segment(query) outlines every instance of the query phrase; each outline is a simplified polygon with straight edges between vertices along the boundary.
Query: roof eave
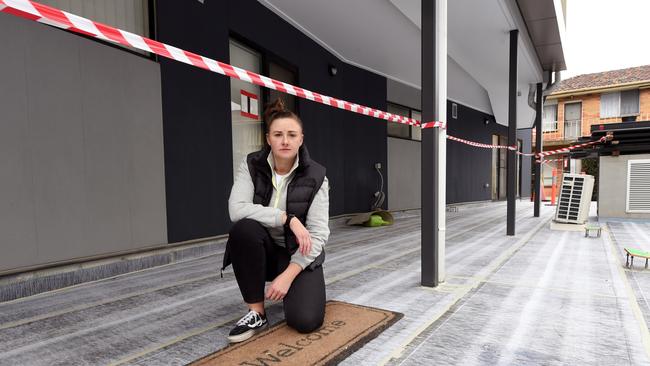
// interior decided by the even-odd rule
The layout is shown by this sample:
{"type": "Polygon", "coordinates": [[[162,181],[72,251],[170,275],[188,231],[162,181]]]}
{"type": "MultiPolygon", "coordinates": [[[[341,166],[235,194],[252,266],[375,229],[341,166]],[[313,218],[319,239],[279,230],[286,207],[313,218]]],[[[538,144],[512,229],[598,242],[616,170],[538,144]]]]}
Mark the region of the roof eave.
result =
{"type": "Polygon", "coordinates": [[[557,99],[565,97],[589,94],[622,91],[624,90],[650,88],[650,80],[642,80],[644,81],[639,81],[624,83],[608,86],[603,86],[583,88],[564,91],[558,92],[553,93],[547,96],[547,99],[557,99]]]}

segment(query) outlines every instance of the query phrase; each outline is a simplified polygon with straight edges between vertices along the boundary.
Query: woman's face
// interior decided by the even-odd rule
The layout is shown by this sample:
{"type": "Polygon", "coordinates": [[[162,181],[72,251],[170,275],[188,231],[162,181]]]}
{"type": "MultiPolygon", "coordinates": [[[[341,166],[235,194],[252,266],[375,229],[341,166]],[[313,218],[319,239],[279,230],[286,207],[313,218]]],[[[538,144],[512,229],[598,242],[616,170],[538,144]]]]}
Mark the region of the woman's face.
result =
{"type": "Polygon", "coordinates": [[[303,136],[302,129],[299,123],[292,118],[278,118],[273,121],[269,131],[266,136],[267,142],[270,146],[273,154],[275,158],[292,159],[298,154],[298,150],[303,142],[303,136]]]}

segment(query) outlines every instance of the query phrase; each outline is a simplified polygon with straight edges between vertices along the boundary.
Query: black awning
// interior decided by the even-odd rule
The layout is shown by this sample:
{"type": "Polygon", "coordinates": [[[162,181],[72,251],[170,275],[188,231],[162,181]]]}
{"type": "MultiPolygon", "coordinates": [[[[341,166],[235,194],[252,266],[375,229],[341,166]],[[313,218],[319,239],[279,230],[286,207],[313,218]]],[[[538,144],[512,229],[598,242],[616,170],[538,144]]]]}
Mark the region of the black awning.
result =
{"type": "Polygon", "coordinates": [[[577,159],[600,156],[650,153],[650,121],[641,121],[639,122],[631,122],[591,125],[591,136],[580,138],[575,144],[579,144],[592,141],[597,141],[604,137],[608,138],[607,142],[573,150],[570,152],[570,158],[577,159]]]}

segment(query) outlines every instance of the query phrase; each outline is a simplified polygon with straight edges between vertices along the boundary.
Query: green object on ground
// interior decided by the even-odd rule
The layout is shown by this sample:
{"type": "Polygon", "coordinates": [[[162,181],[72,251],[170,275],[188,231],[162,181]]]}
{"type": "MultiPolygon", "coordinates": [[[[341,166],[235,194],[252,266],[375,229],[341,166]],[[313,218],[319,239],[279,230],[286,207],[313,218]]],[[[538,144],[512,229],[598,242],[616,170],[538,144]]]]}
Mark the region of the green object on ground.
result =
{"type": "Polygon", "coordinates": [[[390,222],[386,221],[384,221],[382,217],[380,215],[374,214],[370,216],[369,220],[364,223],[364,226],[373,227],[377,227],[385,225],[390,225],[390,222]]]}
{"type": "Polygon", "coordinates": [[[356,214],[347,221],[347,225],[360,225],[368,227],[377,227],[389,225],[392,225],[394,221],[392,214],[388,211],[380,210],[376,210],[371,212],[361,213],[356,214]]]}
{"type": "Polygon", "coordinates": [[[625,266],[631,269],[632,269],[633,265],[634,257],[646,258],[645,265],[646,270],[648,268],[648,264],[650,257],[650,253],[648,252],[637,249],[631,248],[624,248],[624,249],[626,253],[626,261],[625,266]]]}
{"type": "Polygon", "coordinates": [[[650,257],[650,252],[646,252],[638,249],[630,248],[625,248],[626,251],[635,256],[646,257],[650,257]]]}

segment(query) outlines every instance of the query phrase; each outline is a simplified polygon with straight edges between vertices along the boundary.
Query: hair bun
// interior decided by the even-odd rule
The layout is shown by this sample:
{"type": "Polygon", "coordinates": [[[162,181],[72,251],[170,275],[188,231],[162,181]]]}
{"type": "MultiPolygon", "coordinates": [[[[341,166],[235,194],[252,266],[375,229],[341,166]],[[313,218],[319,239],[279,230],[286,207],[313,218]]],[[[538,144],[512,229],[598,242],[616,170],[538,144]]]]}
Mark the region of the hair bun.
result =
{"type": "Polygon", "coordinates": [[[277,98],[275,101],[267,105],[266,110],[265,108],[264,116],[267,123],[273,119],[272,117],[277,114],[280,113],[284,113],[289,112],[286,108],[284,101],[280,98],[277,98]]]}

